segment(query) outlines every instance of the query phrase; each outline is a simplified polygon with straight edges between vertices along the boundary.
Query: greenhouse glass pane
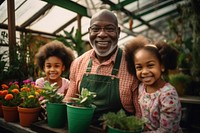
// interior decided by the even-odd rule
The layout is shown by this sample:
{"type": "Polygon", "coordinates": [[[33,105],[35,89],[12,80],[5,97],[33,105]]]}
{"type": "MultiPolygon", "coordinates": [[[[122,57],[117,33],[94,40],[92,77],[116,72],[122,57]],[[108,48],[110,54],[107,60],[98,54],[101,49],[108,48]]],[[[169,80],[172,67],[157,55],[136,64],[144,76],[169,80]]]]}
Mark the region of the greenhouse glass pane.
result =
{"type": "Polygon", "coordinates": [[[89,34],[85,34],[87,35],[82,36],[82,40],[89,41],[89,34]]]}
{"type": "Polygon", "coordinates": [[[47,4],[47,3],[40,0],[30,0],[26,1],[17,11],[16,9],[15,15],[16,21],[16,25],[20,26],[22,24],[29,19],[35,14],[42,8],[47,4]]]}
{"type": "Polygon", "coordinates": [[[157,17],[158,16],[159,16],[172,10],[176,9],[176,5],[169,5],[171,6],[166,6],[166,7],[155,11],[141,17],[143,19],[146,21],[150,20],[157,17]]]}
{"type": "Polygon", "coordinates": [[[130,12],[134,12],[134,11],[139,9],[143,7],[144,6],[148,5],[149,4],[153,2],[150,0],[138,0],[140,1],[136,1],[129,4],[123,7],[126,9],[130,11],[130,12]]]}
{"type": "Polygon", "coordinates": [[[81,26],[82,30],[81,28],[82,32],[83,33],[89,32],[88,31],[88,29],[90,25],[90,18],[84,17],[82,17],[81,22],[82,28],[81,26]]]}
{"type": "Polygon", "coordinates": [[[118,41],[118,45],[121,47],[123,47],[123,46],[127,44],[125,43],[131,39],[136,38],[133,36],[128,36],[126,37],[125,37],[122,39],[118,41]]]}
{"type": "Polygon", "coordinates": [[[65,9],[57,6],[54,6],[50,11],[39,19],[37,20],[36,21],[33,25],[30,26],[30,28],[34,30],[38,30],[49,33],[53,33],[55,31],[63,25],[65,24],[77,15],[76,13],[65,9]]]}
{"type": "MultiPolygon", "coordinates": [[[[5,0],[0,6],[0,23],[2,23],[7,24],[8,22],[7,21],[8,17],[7,8],[7,0],[5,0]]],[[[26,1],[24,0],[15,0],[15,10],[17,10],[21,4],[22,4],[26,1]]]]}
{"type": "MultiPolygon", "coordinates": [[[[136,19],[133,18],[133,28],[141,24],[141,22],[136,19]]],[[[129,28],[129,22],[125,23],[124,22],[124,26],[127,28],[129,28]]]]}
{"type": "Polygon", "coordinates": [[[149,28],[145,25],[143,25],[139,27],[133,29],[133,32],[141,32],[149,28]]]}
{"type": "Polygon", "coordinates": [[[121,32],[120,35],[119,40],[120,40],[126,36],[127,36],[127,34],[123,32],[121,32]]]}
{"type": "Polygon", "coordinates": [[[77,21],[76,21],[74,22],[69,25],[64,29],[60,32],[59,33],[59,34],[64,35],[65,35],[63,31],[65,31],[70,32],[74,26],[74,28],[73,37],[75,34],[75,32],[78,26],[77,25],[77,21]]]}
{"type": "Polygon", "coordinates": [[[5,0],[0,6],[0,23],[5,23],[3,21],[7,19],[7,0],[5,0]]]}

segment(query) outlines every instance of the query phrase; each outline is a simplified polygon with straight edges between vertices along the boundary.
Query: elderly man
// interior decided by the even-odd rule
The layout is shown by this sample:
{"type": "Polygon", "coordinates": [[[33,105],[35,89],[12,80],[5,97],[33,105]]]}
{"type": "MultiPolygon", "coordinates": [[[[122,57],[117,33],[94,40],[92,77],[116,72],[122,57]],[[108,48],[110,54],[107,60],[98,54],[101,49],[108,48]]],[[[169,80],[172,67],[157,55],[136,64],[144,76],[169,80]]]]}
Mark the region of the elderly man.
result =
{"type": "Polygon", "coordinates": [[[125,59],[125,55],[123,51],[119,48],[117,44],[120,33],[120,27],[118,27],[118,21],[115,15],[109,10],[104,9],[99,12],[93,15],[91,19],[90,26],[88,30],[89,34],[90,43],[93,49],[88,51],[73,61],[70,70],[70,85],[64,101],[67,102],[71,102],[71,97],[76,97],[75,93],[76,94],[80,92],[82,88],[86,88],[89,90],[97,93],[94,103],[97,107],[95,111],[93,122],[95,126],[98,122],[98,118],[103,114],[111,111],[116,112],[121,109],[124,109],[127,113],[131,114],[135,114],[139,115],[140,111],[137,98],[137,89],[138,83],[136,78],[127,71],[127,63],[125,59]]]}

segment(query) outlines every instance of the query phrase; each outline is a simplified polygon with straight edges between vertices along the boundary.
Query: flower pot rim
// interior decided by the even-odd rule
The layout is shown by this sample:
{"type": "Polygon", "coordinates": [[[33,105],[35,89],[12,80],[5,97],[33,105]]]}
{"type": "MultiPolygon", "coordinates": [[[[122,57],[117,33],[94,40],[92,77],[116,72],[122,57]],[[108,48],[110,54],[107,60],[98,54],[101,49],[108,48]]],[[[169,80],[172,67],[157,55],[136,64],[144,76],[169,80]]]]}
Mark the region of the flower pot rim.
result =
{"type": "Polygon", "coordinates": [[[96,107],[97,106],[93,105],[90,107],[86,107],[73,105],[72,106],[73,102],[68,102],[70,103],[66,103],[67,106],[75,108],[86,109],[95,109],[96,107]]]}
{"type": "Polygon", "coordinates": [[[132,131],[124,130],[117,128],[115,128],[109,125],[108,126],[107,124],[108,128],[113,129],[117,131],[128,133],[126,132],[130,133],[134,133],[132,132],[138,133],[142,131],[142,129],[137,131],[132,131]]]}
{"type": "Polygon", "coordinates": [[[6,107],[11,108],[17,108],[19,106],[10,106],[2,105],[3,108],[8,108],[6,107]]]}
{"type": "Polygon", "coordinates": [[[35,111],[39,112],[41,108],[41,107],[30,108],[26,108],[18,106],[18,108],[17,106],[18,112],[28,112],[26,111],[31,112],[35,112],[35,111]]]}
{"type": "MultiPolygon", "coordinates": [[[[25,108],[29,108],[27,107],[24,107],[20,105],[16,107],[25,108]]],[[[41,106],[37,106],[39,107],[29,107],[31,109],[32,108],[41,108],[41,106]]]]}
{"type": "Polygon", "coordinates": [[[31,109],[42,108],[40,107],[28,108],[27,107],[17,106],[17,108],[30,109],[31,109]]]}
{"type": "Polygon", "coordinates": [[[65,103],[56,103],[48,102],[45,104],[52,104],[61,105],[65,105],[65,103]]]}

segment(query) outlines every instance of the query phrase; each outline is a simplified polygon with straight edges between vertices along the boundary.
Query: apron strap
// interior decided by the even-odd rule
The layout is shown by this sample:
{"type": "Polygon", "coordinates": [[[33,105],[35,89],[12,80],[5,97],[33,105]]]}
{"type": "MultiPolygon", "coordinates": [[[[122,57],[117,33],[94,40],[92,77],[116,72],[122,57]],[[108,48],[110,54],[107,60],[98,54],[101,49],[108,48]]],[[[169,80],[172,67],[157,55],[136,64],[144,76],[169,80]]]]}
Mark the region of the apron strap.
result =
{"type": "MultiPolygon", "coordinates": [[[[118,74],[119,68],[121,62],[122,52],[122,51],[119,47],[118,51],[115,61],[115,63],[112,71],[112,75],[116,75],[115,76],[118,74]]],[[[87,72],[91,72],[92,64],[92,59],[90,58],[86,71],[87,72]]]]}
{"type": "Polygon", "coordinates": [[[86,71],[87,72],[91,72],[92,64],[92,59],[90,58],[86,71]]]}
{"type": "Polygon", "coordinates": [[[121,61],[122,53],[122,51],[119,47],[118,51],[115,61],[115,63],[112,71],[112,75],[115,75],[115,77],[118,73],[121,61]]]}

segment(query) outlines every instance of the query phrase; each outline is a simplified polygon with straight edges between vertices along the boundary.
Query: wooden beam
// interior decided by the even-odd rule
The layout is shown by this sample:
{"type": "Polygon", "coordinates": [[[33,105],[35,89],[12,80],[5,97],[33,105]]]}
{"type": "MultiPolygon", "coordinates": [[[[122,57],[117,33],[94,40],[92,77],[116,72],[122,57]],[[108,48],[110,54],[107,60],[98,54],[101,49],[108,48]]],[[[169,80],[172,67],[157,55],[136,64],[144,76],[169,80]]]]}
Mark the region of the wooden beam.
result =
{"type": "Polygon", "coordinates": [[[56,5],[60,7],[64,8],[77,13],[78,14],[80,14],[82,16],[86,16],[88,17],[87,9],[83,6],[79,4],[78,4],[75,2],[68,0],[42,0],[45,1],[54,5],[56,5]]]}
{"type": "MultiPolygon", "coordinates": [[[[16,31],[27,33],[37,34],[41,35],[45,35],[53,37],[59,37],[55,34],[53,34],[39,31],[27,29],[16,26],[15,29],[16,27],[16,31]]],[[[0,28],[3,29],[8,29],[8,25],[4,24],[0,24],[0,28]]]]}
{"type": "Polygon", "coordinates": [[[7,4],[8,16],[8,39],[9,43],[8,41],[9,45],[9,55],[10,65],[14,65],[14,58],[12,57],[15,57],[16,51],[16,35],[15,20],[15,1],[13,0],[7,0],[7,4]]]}
{"type": "Polygon", "coordinates": [[[77,24],[78,30],[81,32],[79,33],[83,33],[81,31],[81,18],[82,16],[78,14],[77,15],[77,24]]]}

